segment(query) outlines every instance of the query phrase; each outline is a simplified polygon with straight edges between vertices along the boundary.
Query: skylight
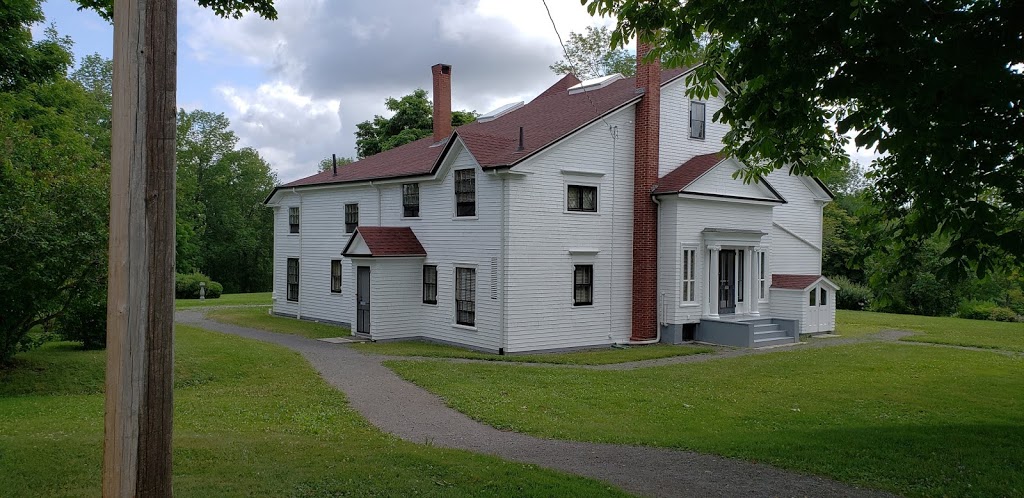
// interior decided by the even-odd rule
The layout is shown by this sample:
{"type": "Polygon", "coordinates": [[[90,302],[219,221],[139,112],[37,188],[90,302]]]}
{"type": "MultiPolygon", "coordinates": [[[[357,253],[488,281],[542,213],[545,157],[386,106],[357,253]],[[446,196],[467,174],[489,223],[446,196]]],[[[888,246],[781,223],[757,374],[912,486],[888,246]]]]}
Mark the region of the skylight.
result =
{"type": "Polygon", "coordinates": [[[567,92],[571,95],[584,92],[596,90],[607,86],[614,82],[624,78],[624,76],[620,73],[616,73],[609,75],[583,81],[569,88],[567,92]]]}
{"type": "Polygon", "coordinates": [[[520,100],[519,102],[511,103],[504,105],[485,114],[477,118],[477,122],[486,122],[491,121],[499,117],[515,110],[523,106],[525,102],[520,100]]]}

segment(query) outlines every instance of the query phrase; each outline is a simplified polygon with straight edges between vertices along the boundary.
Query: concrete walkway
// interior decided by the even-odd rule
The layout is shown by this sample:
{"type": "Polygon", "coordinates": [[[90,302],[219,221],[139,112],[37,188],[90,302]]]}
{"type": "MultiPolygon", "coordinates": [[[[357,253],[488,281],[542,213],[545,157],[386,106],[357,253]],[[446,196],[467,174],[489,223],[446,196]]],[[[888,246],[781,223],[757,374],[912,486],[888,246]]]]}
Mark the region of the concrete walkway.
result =
{"type": "Polygon", "coordinates": [[[725,497],[760,496],[892,496],[881,492],[857,488],[824,478],[790,472],[766,465],[702,454],[667,449],[542,439],[524,434],[502,431],[478,422],[446,406],[439,397],[404,380],[380,364],[381,357],[362,354],[347,347],[297,336],[271,333],[207,320],[201,311],[178,311],[176,321],[216,331],[278,344],[300,352],[328,383],[344,393],[355,410],[378,428],[411,442],[472,451],[597,479],[638,495],[671,497],[686,496],[718,496],[725,497]]]}

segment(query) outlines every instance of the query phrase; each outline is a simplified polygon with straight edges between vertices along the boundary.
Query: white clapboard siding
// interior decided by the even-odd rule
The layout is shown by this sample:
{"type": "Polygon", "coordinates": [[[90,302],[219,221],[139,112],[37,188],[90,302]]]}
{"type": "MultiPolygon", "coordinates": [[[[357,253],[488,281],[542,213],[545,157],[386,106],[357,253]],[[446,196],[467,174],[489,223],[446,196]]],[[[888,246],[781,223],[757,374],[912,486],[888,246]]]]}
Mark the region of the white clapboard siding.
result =
{"type": "Polygon", "coordinates": [[[768,175],[767,180],[788,203],[774,208],[772,229],[773,241],[771,256],[771,268],[773,273],[788,274],[821,274],[822,211],[823,203],[817,200],[815,194],[801,178],[789,174],[787,170],[777,170],[768,175]]]}
{"type": "Polygon", "coordinates": [[[686,88],[684,76],[662,87],[661,97],[660,136],[660,155],[659,176],[664,176],[694,156],[717,152],[722,149],[722,139],[728,131],[728,126],[722,123],[714,122],[713,117],[724,103],[721,97],[711,97],[705,101],[705,139],[690,139],[690,121],[689,108],[691,99],[685,95],[686,88]]]}
{"type": "Polygon", "coordinates": [[[768,249],[772,243],[770,232],[773,206],[735,202],[724,200],[705,200],[662,196],[660,211],[663,225],[672,224],[675,231],[671,242],[665,240],[670,233],[671,227],[659,228],[659,238],[659,247],[662,252],[659,257],[659,294],[664,293],[670,305],[663,308],[667,323],[693,323],[699,320],[702,311],[701,304],[706,300],[707,284],[709,278],[706,247],[702,233],[705,228],[758,230],[770,233],[761,239],[762,248],[768,249]],[[696,293],[698,297],[697,303],[681,303],[681,290],[682,252],[683,246],[697,249],[696,293]]]}
{"type": "Polygon", "coordinates": [[[299,206],[298,194],[280,192],[281,200],[275,218],[274,312],[355,325],[355,262],[343,259],[343,293],[330,293],[330,260],[338,259],[350,235],[345,233],[344,204],[355,202],[359,204],[361,226],[410,226],[428,253],[427,258],[414,261],[378,260],[371,271],[371,331],[374,338],[427,337],[495,351],[500,347],[498,301],[490,299],[490,259],[499,253],[500,180],[482,171],[469,153],[459,145],[454,145],[452,158],[440,172],[444,175],[438,180],[420,181],[420,219],[403,218],[401,182],[366,185],[297,190],[302,196],[301,226],[301,255],[299,251],[299,235],[288,233],[288,206],[299,206]],[[453,269],[455,264],[477,267],[477,330],[454,326],[454,304],[453,269]],[[477,216],[472,219],[456,219],[454,215],[454,186],[451,170],[473,167],[476,171],[477,216]],[[436,264],[438,268],[438,305],[422,304],[422,264],[436,264]],[[286,301],[286,258],[299,256],[301,261],[299,303],[286,301]],[[401,298],[388,294],[388,290],[402,287],[401,298]],[[385,315],[401,315],[412,319],[389,318],[385,315]]]}
{"type": "Polygon", "coordinates": [[[509,179],[509,213],[507,279],[506,284],[508,332],[508,351],[512,352],[606,344],[627,340],[630,334],[631,315],[633,138],[634,109],[630,107],[605,118],[513,170],[524,174],[509,179]],[[567,184],[598,185],[598,213],[567,213],[565,204],[567,184]],[[573,263],[594,264],[594,304],[590,306],[573,306],[573,263]],[[572,250],[592,250],[598,253],[570,254],[572,250]],[[609,126],[616,128],[615,139],[609,126]]]}
{"type": "Polygon", "coordinates": [[[740,164],[734,159],[730,157],[703,175],[686,188],[684,191],[760,199],[777,199],[763,182],[744,183],[742,178],[733,178],[733,174],[740,170],[740,164]]]}

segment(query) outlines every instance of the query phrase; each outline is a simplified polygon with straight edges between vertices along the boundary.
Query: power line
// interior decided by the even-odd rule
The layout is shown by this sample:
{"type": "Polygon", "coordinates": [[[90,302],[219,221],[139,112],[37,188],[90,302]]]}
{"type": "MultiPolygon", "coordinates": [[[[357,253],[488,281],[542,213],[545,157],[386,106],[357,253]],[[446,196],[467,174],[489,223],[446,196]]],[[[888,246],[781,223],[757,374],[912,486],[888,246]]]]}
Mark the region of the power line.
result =
{"type": "MultiPolygon", "coordinates": [[[[572,70],[574,75],[578,77],[578,72],[567,52],[566,46],[563,41],[546,0],[541,0],[544,6],[555,33],[563,52],[566,62],[572,70]]],[[[581,90],[597,113],[602,122],[611,130],[611,125],[605,120],[603,115],[595,104],[585,86],[581,86],[581,90]]]]}

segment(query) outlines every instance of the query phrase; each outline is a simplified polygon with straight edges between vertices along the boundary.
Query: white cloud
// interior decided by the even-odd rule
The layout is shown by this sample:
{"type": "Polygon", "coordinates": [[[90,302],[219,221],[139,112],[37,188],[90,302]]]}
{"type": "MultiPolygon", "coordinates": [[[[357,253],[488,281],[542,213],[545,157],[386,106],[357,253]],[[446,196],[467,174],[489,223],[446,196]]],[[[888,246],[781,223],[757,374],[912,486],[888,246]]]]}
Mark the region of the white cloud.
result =
{"type": "MultiPolygon", "coordinates": [[[[399,97],[419,88],[430,90],[430,65],[441,62],[453,64],[453,108],[484,112],[505,103],[532,98],[558,78],[547,67],[563,56],[542,2],[509,2],[501,0],[449,0],[437,4],[415,0],[377,0],[373,2],[334,2],[323,0],[278,1],[279,20],[269,22],[250,15],[238,21],[218,19],[206,9],[183,3],[183,23],[189,27],[183,38],[184,56],[218,68],[258,68],[271,83],[244,83],[237,80],[222,86],[220,94],[232,110],[227,113],[243,142],[260,150],[277,169],[285,181],[312,173],[316,161],[329,154],[354,155],[354,125],[384,112],[383,101],[390,96],[399,97]]],[[[562,37],[593,24],[609,24],[608,20],[591,18],[577,0],[548,0],[562,37]]]]}
{"type": "Polygon", "coordinates": [[[241,145],[254,147],[275,166],[282,180],[286,181],[315,173],[318,161],[330,153],[322,145],[339,142],[341,126],[339,101],[330,99],[317,100],[302,94],[295,88],[284,82],[277,81],[260,85],[254,90],[225,86],[219,87],[218,91],[230,107],[232,127],[240,139],[241,145]]]}

